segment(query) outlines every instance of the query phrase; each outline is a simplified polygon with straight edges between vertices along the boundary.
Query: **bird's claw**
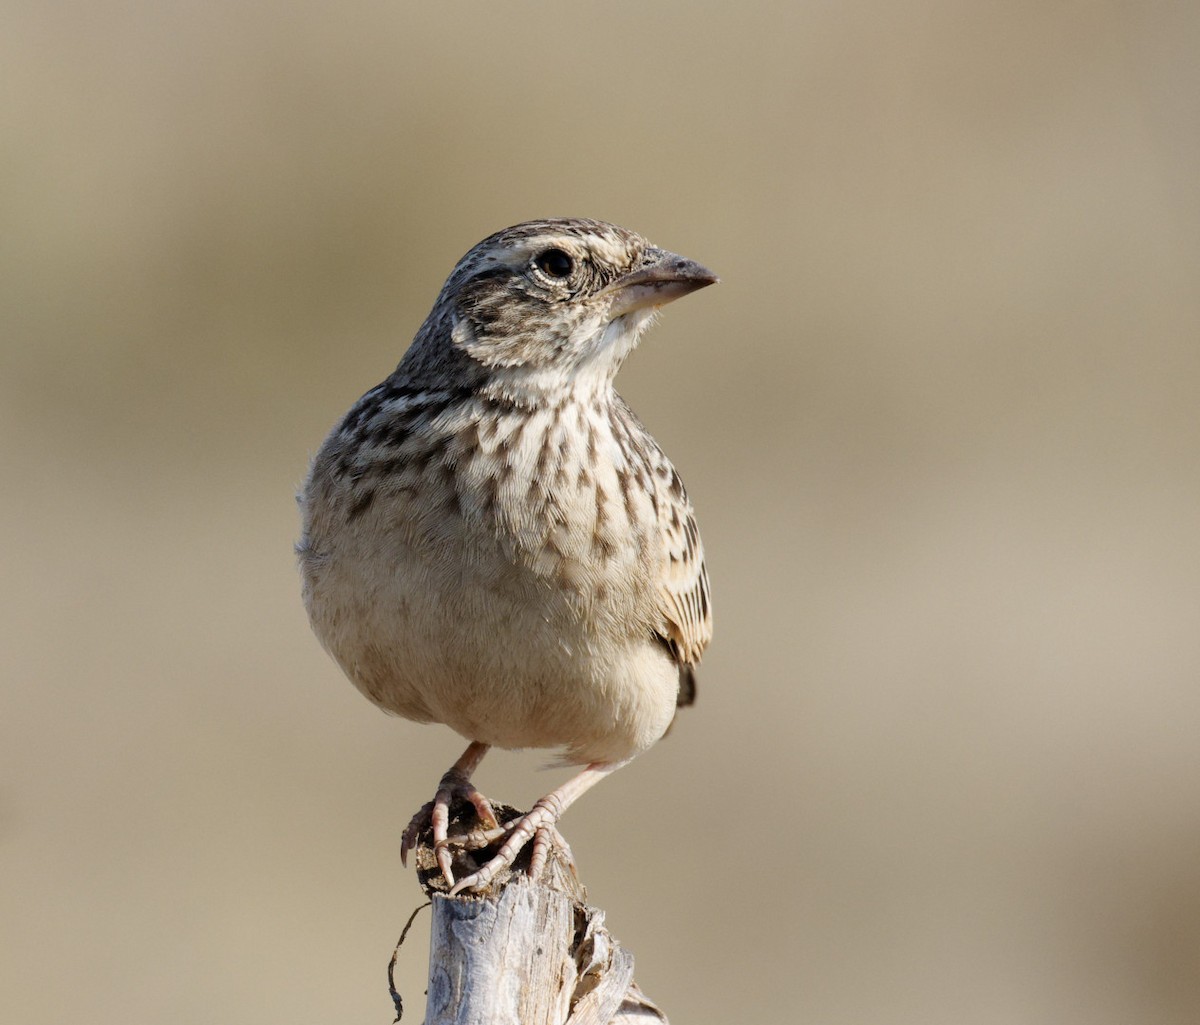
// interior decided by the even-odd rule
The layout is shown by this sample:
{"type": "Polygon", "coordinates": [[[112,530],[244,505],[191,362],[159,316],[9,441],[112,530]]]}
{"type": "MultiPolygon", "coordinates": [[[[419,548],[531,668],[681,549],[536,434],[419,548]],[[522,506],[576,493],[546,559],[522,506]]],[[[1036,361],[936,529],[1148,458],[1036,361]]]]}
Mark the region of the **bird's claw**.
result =
{"type": "Polygon", "coordinates": [[[511,867],[524,847],[531,843],[528,875],[532,879],[539,878],[546,865],[551,847],[556,845],[561,848],[573,872],[574,862],[570,847],[555,826],[560,811],[553,800],[544,798],[536,803],[529,813],[509,822],[502,828],[481,833],[474,831],[458,839],[473,839],[479,836],[487,838],[488,843],[507,836],[497,854],[476,871],[452,885],[449,894],[453,896],[466,891],[476,892],[486,888],[500,872],[511,867]]]}
{"type": "Polygon", "coordinates": [[[428,830],[432,835],[434,855],[441,873],[449,885],[455,885],[450,848],[452,842],[448,837],[449,812],[452,802],[457,799],[465,800],[474,807],[481,830],[473,830],[469,836],[473,837],[478,833],[495,832],[498,836],[503,834],[490,801],[470,783],[461,772],[452,769],[443,776],[434,799],[420,808],[403,832],[401,842],[401,863],[406,866],[409,851],[416,848],[420,835],[428,830]]]}
{"type": "Polygon", "coordinates": [[[529,876],[539,879],[548,867],[550,849],[559,847],[562,862],[575,874],[575,868],[570,849],[555,827],[564,810],[594,784],[625,763],[592,763],[557,789],[539,799],[525,815],[518,814],[500,827],[491,805],[469,783],[469,775],[487,747],[475,741],[452,770],[444,776],[435,800],[420,811],[405,831],[403,853],[415,846],[418,836],[426,827],[426,817],[432,833],[434,858],[453,895],[485,889],[504,869],[511,869],[522,850],[530,844],[529,876]],[[475,805],[479,824],[477,828],[450,839],[447,828],[450,800],[459,795],[475,805]],[[467,865],[475,870],[456,882],[451,866],[451,847],[465,853],[467,865]],[[497,852],[479,868],[469,851],[492,848],[496,841],[502,841],[497,852]]]}

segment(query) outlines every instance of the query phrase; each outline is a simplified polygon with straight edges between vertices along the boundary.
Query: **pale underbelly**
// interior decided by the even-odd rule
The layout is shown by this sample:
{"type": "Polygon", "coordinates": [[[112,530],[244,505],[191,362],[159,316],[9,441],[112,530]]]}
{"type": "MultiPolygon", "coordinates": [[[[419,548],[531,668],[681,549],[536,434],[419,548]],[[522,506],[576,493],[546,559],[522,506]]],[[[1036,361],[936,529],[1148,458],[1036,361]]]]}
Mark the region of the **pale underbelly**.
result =
{"type": "Polygon", "coordinates": [[[614,608],[561,593],[535,580],[506,579],[502,585],[457,574],[453,579],[441,578],[420,561],[414,561],[381,577],[377,561],[355,570],[353,564],[325,565],[306,572],[306,601],[316,634],[357,687],[381,708],[414,721],[444,723],[466,738],[503,748],[560,748],[569,762],[618,761],[641,752],[662,736],[674,716],[678,686],[678,669],[664,648],[621,607],[614,608]]]}

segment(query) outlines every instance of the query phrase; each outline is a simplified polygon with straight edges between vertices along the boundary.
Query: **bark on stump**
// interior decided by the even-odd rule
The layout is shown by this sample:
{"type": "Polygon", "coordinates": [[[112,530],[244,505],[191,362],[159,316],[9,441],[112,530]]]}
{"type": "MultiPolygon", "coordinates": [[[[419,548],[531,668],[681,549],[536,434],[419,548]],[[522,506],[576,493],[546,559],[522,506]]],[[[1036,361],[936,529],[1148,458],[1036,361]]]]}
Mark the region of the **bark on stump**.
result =
{"type": "MultiPolygon", "coordinates": [[[[586,894],[571,865],[570,853],[555,846],[538,880],[527,878],[528,850],[524,851],[513,872],[502,873],[482,894],[448,896],[426,836],[415,851],[418,876],[433,904],[425,1025],[667,1025],[666,1016],[638,988],[633,980],[634,958],[608,932],[603,911],[587,904],[586,894]]],[[[454,850],[454,874],[460,878],[493,853],[494,847],[473,852],[454,850]]],[[[452,818],[450,836],[472,824],[469,815],[464,823],[452,818]]],[[[519,815],[513,808],[495,807],[502,821],[519,815]]]]}

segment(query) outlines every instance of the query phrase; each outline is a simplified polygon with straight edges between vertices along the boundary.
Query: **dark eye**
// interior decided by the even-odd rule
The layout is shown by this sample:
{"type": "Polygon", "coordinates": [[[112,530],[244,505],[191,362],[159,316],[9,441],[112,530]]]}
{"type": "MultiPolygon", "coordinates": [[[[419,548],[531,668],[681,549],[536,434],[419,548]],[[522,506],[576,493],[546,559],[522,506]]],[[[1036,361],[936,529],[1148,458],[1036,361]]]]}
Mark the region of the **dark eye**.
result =
{"type": "Polygon", "coordinates": [[[544,273],[552,278],[563,279],[568,278],[573,269],[573,262],[570,256],[562,250],[557,248],[551,248],[540,253],[535,259],[535,265],[544,273]]]}

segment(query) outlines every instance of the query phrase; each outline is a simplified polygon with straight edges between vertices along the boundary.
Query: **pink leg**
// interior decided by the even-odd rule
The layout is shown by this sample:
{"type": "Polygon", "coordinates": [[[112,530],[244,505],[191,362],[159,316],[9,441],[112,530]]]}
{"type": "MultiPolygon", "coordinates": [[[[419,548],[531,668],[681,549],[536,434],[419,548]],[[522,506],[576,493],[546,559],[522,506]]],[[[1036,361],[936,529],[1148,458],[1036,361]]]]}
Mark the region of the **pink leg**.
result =
{"type": "Polygon", "coordinates": [[[451,895],[467,890],[477,891],[485,888],[500,871],[511,866],[517,855],[530,840],[534,839],[533,863],[537,866],[544,864],[553,829],[558,820],[568,807],[591,787],[627,762],[593,763],[555,790],[538,800],[529,812],[511,824],[511,829],[505,842],[495,856],[476,872],[454,885],[450,891],[451,895]]]}
{"type": "Polygon", "coordinates": [[[434,799],[422,807],[414,816],[402,835],[401,860],[406,866],[408,852],[415,847],[418,836],[425,828],[432,827],[436,860],[448,884],[453,886],[455,881],[451,867],[451,857],[446,845],[447,841],[450,804],[456,797],[468,800],[474,807],[481,824],[486,830],[499,828],[494,812],[489,801],[470,782],[470,778],[489,749],[489,745],[474,741],[442,777],[434,799]]]}

